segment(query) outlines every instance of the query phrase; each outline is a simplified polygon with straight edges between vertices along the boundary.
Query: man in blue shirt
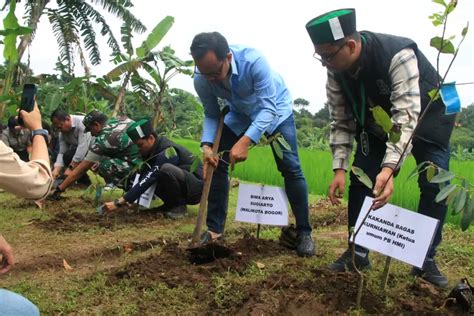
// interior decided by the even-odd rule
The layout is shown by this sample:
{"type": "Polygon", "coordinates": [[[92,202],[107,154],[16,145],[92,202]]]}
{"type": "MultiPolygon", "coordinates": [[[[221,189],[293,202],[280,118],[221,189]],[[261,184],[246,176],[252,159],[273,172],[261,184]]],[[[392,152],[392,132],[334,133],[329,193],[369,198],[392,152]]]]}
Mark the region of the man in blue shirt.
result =
{"type": "Polygon", "coordinates": [[[296,220],[298,234],[296,248],[299,256],[313,256],[316,250],[311,235],[312,228],[309,222],[307,186],[300,164],[297,149],[296,130],[292,110],[292,101],[291,96],[282,78],[270,68],[265,58],[255,49],[237,45],[229,46],[226,39],[218,32],[196,34],[191,46],[191,53],[196,65],[194,81],[195,89],[204,106],[205,114],[201,147],[203,152],[204,170],[205,176],[208,164],[216,167],[213,177],[208,201],[207,230],[202,237],[202,243],[222,238],[228,203],[228,166],[246,160],[249,147],[252,143],[258,143],[263,134],[270,135],[280,133],[291,146],[291,150],[283,150],[282,160],[273,154],[278,167],[285,180],[285,189],[296,220]],[[225,101],[230,110],[226,117],[218,152],[225,151],[220,164],[218,158],[212,154],[213,141],[217,132],[220,113],[219,99],[225,101]]]}

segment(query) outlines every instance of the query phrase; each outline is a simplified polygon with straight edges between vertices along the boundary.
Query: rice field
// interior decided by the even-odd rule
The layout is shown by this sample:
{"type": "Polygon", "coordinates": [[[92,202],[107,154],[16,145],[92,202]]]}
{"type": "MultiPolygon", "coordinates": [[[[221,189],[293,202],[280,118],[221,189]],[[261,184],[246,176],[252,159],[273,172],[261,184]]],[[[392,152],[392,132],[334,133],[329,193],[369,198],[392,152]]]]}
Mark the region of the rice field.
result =
{"type": "MultiPolygon", "coordinates": [[[[237,164],[234,172],[232,176],[247,181],[272,185],[283,186],[283,179],[277,169],[270,147],[255,147],[250,150],[248,160],[243,163],[237,164]]],[[[300,148],[299,152],[301,164],[307,181],[309,193],[324,196],[327,194],[328,187],[333,177],[331,153],[319,151],[312,151],[300,148]]],[[[416,164],[413,158],[409,157],[405,163],[395,181],[395,188],[391,203],[412,210],[416,210],[419,198],[419,191],[416,176],[408,180],[408,176],[415,168],[416,164]]],[[[460,161],[452,160],[450,164],[450,168],[454,173],[467,179],[472,183],[474,180],[474,161],[460,161]]],[[[194,141],[181,139],[176,141],[189,149],[195,154],[199,154],[199,143],[194,141]]],[[[449,213],[447,221],[454,224],[458,224],[459,220],[459,216],[453,218],[449,213]]]]}

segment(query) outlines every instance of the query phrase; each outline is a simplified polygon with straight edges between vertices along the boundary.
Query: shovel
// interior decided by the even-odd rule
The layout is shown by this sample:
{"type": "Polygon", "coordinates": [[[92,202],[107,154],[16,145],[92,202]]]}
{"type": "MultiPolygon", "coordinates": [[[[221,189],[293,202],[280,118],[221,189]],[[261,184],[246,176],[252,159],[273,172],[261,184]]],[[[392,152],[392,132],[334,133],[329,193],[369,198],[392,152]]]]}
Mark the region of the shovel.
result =
{"type": "MultiPolygon", "coordinates": [[[[215,168],[213,166],[209,165],[206,172],[206,179],[203,186],[203,189],[200,201],[197,219],[196,225],[193,233],[191,242],[189,248],[195,247],[199,245],[202,227],[205,219],[207,206],[207,202],[209,194],[212,179],[215,168]]],[[[221,110],[221,113],[218,128],[213,145],[213,154],[216,155],[217,154],[221,138],[224,123],[224,119],[225,115],[229,112],[229,107],[227,106],[221,110]]]]}

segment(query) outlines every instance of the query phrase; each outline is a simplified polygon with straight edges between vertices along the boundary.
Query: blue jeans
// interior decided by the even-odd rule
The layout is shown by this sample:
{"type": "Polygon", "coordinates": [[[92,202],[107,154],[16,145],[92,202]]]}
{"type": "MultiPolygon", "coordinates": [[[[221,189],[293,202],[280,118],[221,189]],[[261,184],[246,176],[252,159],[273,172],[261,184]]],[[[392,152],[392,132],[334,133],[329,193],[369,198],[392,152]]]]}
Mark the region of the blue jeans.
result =
{"type": "MultiPolygon", "coordinates": [[[[293,115],[279,125],[273,134],[280,133],[291,147],[290,151],[283,149],[283,159],[278,158],[272,148],[275,161],[280,172],[284,178],[285,186],[285,190],[296,221],[297,230],[299,235],[309,235],[312,230],[309,220],[307,184],[300,165],[297,149],[297,142],[295,125],[293,115]]],[[[222,233],[224,229],[228,206],[229,181],[228,176],[228,164],[221,161],[215,171],[213,175],[208,201],[207,225],[209,230],[216,233],[222,233]]],[[[230,128],[224,125],[221,140],[218,151],[230,150],[235,143],[239,140],[242,135],[238,136],[233,133],[230,128]]],[[[223,156],[223,160],[229,162],[229,155],[227,151],[223,156]]]]}
{"type": "Polygon", "coordinates": [[[33,316],[40,315],[39,310],[34,304],[24,297],[13,292],[4,289],[0,289],[0,315],[5,316],[33,316]]]}
{"type": "MultiPolygon", "coordinates": [[[[440,220],[431,246],[427,256],[432,259],[435,255],[437,246],[441,243],[442,237],[442,230],[447,211],[447,207],[444,202],[436,203],[435,198],[440,190],[438,184],[429,183],[426,178],[426,172],[422,172],[418,177],[418,182],[420,190],[420,199],[418,209],[418,213],[440,220]]],[[[381,168],[380,166],[384,157],[386,149],[386,142],[379,139],[369,133],[369,145],[370,149],[368,157],[362,154],[360,145],[358,142],[353,165],[363,169],[375,184],[375,179],[381,168]]],[[[442,169],[449,170],[449,165],[450,153],[449,149],[444,149],[438,145],[422,140],[418,138],[414,138],[412,152],[417,164],[426,161],[431,161],[442,169]]],[[[366,195],[367,196],[373,197],[372,191],[359,181],[355,175],[351,172],[350,179],[348,209],[348,224],[349,228],[355,226],[361,208],[366,195]]]]}

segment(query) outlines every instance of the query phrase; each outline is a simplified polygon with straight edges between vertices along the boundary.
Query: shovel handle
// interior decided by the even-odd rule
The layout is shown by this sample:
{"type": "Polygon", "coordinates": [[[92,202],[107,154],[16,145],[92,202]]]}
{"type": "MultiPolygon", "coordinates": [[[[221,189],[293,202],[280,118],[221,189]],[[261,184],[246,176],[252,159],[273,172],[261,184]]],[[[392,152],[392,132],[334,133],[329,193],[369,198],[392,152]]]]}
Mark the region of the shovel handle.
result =
{"type": "MultiPolygon", "coordinates": [[[[191,245],[196,245],[200,242],[200,237],[203,224],[206,217],[207,202],[209,194],[212,179],[215,168],[211,165],[208,165],[206,175],[206,179],[203,186],[203,189],[200,201],[196,224],[194,231],[192,236],[191,245]]],[[[222,111],[220,118],[218,128],[213,145],[213,154],[216,155],[217,154],[221,138],[224,123],[224,119],[226,112],[222,111]]]]}

